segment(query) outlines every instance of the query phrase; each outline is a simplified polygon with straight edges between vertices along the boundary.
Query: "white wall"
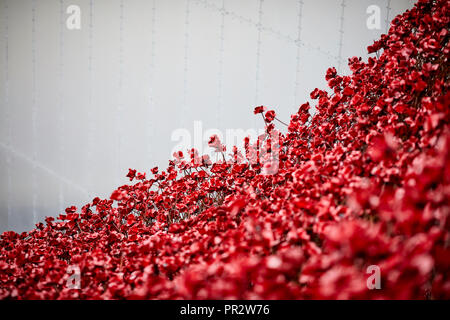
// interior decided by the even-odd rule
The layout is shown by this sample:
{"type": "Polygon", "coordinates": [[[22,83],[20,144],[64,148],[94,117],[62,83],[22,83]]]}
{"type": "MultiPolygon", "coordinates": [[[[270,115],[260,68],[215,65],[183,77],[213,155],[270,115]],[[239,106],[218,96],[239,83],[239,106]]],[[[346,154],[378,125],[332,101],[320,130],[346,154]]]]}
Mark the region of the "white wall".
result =
{"type": "Polygon", "coordinates": [[[0,0],[0,230],[25,231],[48,215],[55,216],[65,208],[73,204],[80,206],[97,196],[108,197],[115,187],[126,182],[124,177],[129,167],[145,172],[156,165],[164,167],[176,142],[171,141],[171,133],[178,128],[192,129],[194,120],[201,120],[204,129],[256,128],[263,125],[252,113],[254,106],[262,104],[275,108],[281,119],[288,120],[315,87],[326,88],[324,73],[329,66],[336,66],[341,72],[348,72],[345,59],[354,55],[366,57],[366,47],[386,31],[386,21],[413,5],[412,1],[360,0],[148,0],[0,0]],[[66,8],[73,3],[81,8],[81,30],[69,30],[66,26],[66,8]],[[369,30],[366,26],[366,8],[373,3],[381,8],[381,30],[369,30]]]}

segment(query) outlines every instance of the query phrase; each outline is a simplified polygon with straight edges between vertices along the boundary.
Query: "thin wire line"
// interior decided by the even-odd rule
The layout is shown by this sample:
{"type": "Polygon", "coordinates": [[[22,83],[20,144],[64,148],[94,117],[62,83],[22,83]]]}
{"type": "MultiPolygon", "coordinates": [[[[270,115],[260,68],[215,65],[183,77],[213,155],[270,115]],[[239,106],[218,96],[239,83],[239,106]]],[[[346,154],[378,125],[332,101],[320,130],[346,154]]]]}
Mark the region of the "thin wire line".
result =
{"type": "MultiPolygon", "coordinates": [[[[32,120],[32,126],[31,130],[32,136],[32,158],[35,162],[37,159],[37,112],[36,81],[36,19],[36,0],[33,0],[32,3],[32,110],[31,114],[32,120]]],[[[33,161],[31,178],[32,182],[32,206],[33,224],[37,223],[37,177],[36,168],[33,161]]]]}
{"type": "Polygon", "coordinates": [[[184,69],[183,92],[183,101],[182,106],[181,125],[186,125],[185,120],[187,113],[187,90],[188,84],[187,86],[188,78],[188,62],[189,40],[189,30],[190,8],[190,0],[186,0],[185,13],[185,23],[184,46],[184,69]]]}
{"type": "MultiPolygon", "coordinates": [[[[64,101],[64,95],[63,91],[64,85],[64,0],[60,0],[60,19],[59,42],[59,110],[59,130],[60,140],[59,145],[59,149],[61,169],[62,174],[66,173],[65,172],[65,131],[65,124],[64,101]]],[[[59,186],[59,205],[60,211],[64,211],[64,186],[62,181],[59,186]]]]}
{"type": "Polygon", "coordinates": [[[300,68],[301,64],[300,58],[301,50],[301,46],[302,22],[302,14],[303,6],[304,4],[302,0],[298,0],[298,18],[297,39],[297,43],[296,68],[295,76],[294,93],[294,105],[298,104],[297,103],[298,95],[298,90],[300,83],[300,68]]]}
{"type": "Polygon", "coordinates": [[[225,18],[225,0],[222,0],[221,18],[220,31],[220,35],[219,58],[218,81],[218,100],[216,116],[216,122],[217,128],[220,128],[222,114],[223,100],[223,68],[224,46],[224,40],[225,18]]]}
{"type": "MultiPolygon", "coordinates": [[[[4,6],[4,10],[5,28],[4,32],[5,50],[5,72],[4,85],[5,89],[4,98],[4,106],[5,108],[4,117],[6,124],[6,144],[10,147],[12,144],[12,135],[11,118],[9,102],[9,9],[7,1],[5,1],[4,6]]],[[[10,223],[12,216],[12,179],[11,168],[12,164],[11,153],[7,151],[6,156],[6,164],[7,186],[7,227],[10,228],[10,223]]]]}
{"type": "MultiPolygon", "coordinates": [[[[95,134],[94,132],[95,128],[93,109],[93,88],[94,84],[93,63],[93,0],[89,0],[89,12],[88,49],[88,63],[89,85],[89,96],[87,116],[88,120],[87,162],[88,184],[90,187],[93,181],[91,171],[92,173],[92,166],[94,158],[93,155],[93,150],[95,146],[94,138],[95,134]]],[[[89,194],[89,199],[91,199],[93,195],[89,194]]]]}
{"type": "Polygon", "coordinates": [[[341,72],[342,58],[343,38],[344,34],[344,24],[345,6],[345,0],[342,0],[341,4],[342,10],[341,8],[340,26],[339,33],[340,33],[339,37],[338,54],[338,70],[339,74],[341,72]]]}
{"type": "Polygon", "coordinates": [[[90,194],[85,188],[79,185],[68,178],[64,176],[59,174],[52,169],[39,162],[34,160],[23,153],[19,151],[14,149],[11,145],[7,145],[7,144],[0,141],[0,147],[7,151],[11,156],[11,154],[26,161],[32,166],[43,171],[52,176],[60,181],[60,183],[65,184],[72,187],[87,196],[90,194]]]}
{"type": "Polygon", "coordinates": [[[119,4],[120,8],[119,13],[119,62],[118,85],[118,101],[116,109],[117,138],[116,145],[116,160],[115,158],[116,168],[115,177],[116,185],[119,184],[121,173],[122,175],[121,158],[122,140],[123,132],[122,127],[121,116],[123,108],[123,76],[124,72],[123,63],[123,41],[124,19],[124,4],[123,0],[121,0],[119,4]]]}
{"type": "Polygon", "coordinates": [[[156,38],[155,40],[156,33],[155,29],[156,21],[156,0],[153,0],[152,4],[151,21],[151,48],[150,59],[149,82],[149,102],[147,122],[147,146],[148,162],[150,166],[153,159],[153,148],[152,141],[154,130],[153,116],[154,116],[153,112],[155,111],[154,103],[154,92],[153,88],[154,84],[155,60],[155,56],[156,38]]]}
{"type": "MultiPolygon", "coordinates": [[[[255,99],[254,106],[256,107],[259,102],[259,90],[260,70],[260,66],[261,44],[261,34],[263,10],[263,0],[259,0],[258,13],[257,35],[256,56],[256,65],[255,86],[255,99]]],[[[257,121],[255,116],[254,120],[255,126],[256,128],[257,121]]]]}
{"type": "Polygon", "coordinates": [[[385,23],[386,21],[385,28],[385,33],[387,34],[389,29],[390,23],[389,17],[391,8],[390,5],[391,7],[391,0],[387,0],[386,14],[386,18],[385,23]]]}
{"type": "MultiPolygon", "coordinates": [[[[273,29],[274,28],[264,25],[261,26],[261,31],[269,33],[274,35],[278,38],[292,44],[305,47],[305,48],[319,52],[333,59],[338,60],[338,56],[334,55],[330,52],[322,49],[320,47],[314,46],[302,40],[299,44],[296,38],[282,33],[281,31],[273,29]]],[[[225,10],[225,14],[229,16],[232,19],[247,24],[251,26],[258,27],[258,22],[229,10],[225,10]]],[[[194,4],[202,5],[206,8],[211,10],[220,12],[222,10],[221,7],[213,3],[210,3],[206,0],[193,0],[194,4]]],[[[344,58],[342,62],[346,62],[344,58]]]]}

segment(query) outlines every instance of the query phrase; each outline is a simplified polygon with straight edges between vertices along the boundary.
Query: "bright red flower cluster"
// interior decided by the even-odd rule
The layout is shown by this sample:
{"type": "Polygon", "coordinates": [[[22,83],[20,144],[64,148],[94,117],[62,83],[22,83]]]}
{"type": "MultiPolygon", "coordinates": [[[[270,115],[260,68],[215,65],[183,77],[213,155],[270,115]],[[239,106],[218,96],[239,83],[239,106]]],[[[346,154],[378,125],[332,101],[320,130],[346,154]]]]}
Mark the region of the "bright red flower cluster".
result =
{"type": "MultiPolygon", "coordinates": [[[[78,212],[75,207],[68,208],[56,221],[51,217],[28,233],[4,232],[0,241],[0,298],[27,299],[218,299],[222,298],[259,299],[357,299],[364,298],[399,299],[450,299],[450,165],[449,22],[450,3],[446,0],[418,1],[415,7],[394,19],[389,32],[367,49],[380,56],[364,62],[355,57],[348,60],[353,75],[340,77],[333,67],[325,75],[333,94],[316,88],[310,96],[318,100],[314,117],[309,115],[309,104],[303,104],[291,118],[287,133],[279,136],[278,171],[274,174],[262,174],[263,165],[255,155],[261,146],[252,144],[246,139],[244,156],[234,148],[231,160],[212,162],[192,149],[185,155],[180,151],[164,172],[152,168],[150,178],[131,169],[127,176],[136,184],[120,186],[107,200],[96,198],[78,212]],[[379,266],[381,289],[371,290],[367,285],[368,266],[379,266]],[[69,265],[80,269],[81,289],[67,287],[69,265]]],[[[254,110],[263,116],[268,133],[274,130],[275,112],[260,106],[254,110]]],[[[222,153],[226,151],[215,137],[209,144],[222,153]]],[[[268,144],[268,135],[262,138],[262,145],[268,144]]]]}

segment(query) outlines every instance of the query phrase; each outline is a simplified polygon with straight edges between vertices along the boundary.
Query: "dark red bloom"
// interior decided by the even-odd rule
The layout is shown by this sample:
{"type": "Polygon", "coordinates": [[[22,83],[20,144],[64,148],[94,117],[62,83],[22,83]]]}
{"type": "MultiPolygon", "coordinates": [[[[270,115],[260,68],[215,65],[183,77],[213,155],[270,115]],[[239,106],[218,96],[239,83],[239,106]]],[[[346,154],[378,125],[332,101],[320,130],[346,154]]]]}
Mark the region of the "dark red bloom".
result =
{"type": "Polygon", "coordinates": [[[265,113],[265,119],[267,122],[271,122],[275,119],[276,115],[275,111],[274,110],[270,110],[265,113]]]}
{"type": "Polygon", "coordinates": [[[259,107],[255,107],[254,111],[254,115],[255,114],[263,113],[266,109],[266,107],[262,106],[257,106],[259,107]]]}
{"type": "Polygon", "coordinates": [[[367,49],[378,54],[366,62],[356,56],[349,59],[350,75],[339,76],[333,67],[325,75],[331,90],[315,90],[310,94],[316,103],[312,114],[309,103],[302,104],[290,120],[286,133],[281,133],[272,122],[276,115],[262,106],[255,108],[255,114],[262,113],[267,129],[253,144],[249,137],[244,139],[244,151],[235,146],[227,159],[218,136],[211,137],[208,144],[223,156],[217,162],[191,148],[186,156],[179,150],[164,171],[151,168],[152,178],[130,169],[127,177],[135,182],[116,188],[109,199],[95,198],[78,212],[75,206],[69,207],[57,219],[47,218],[30,231],[19,234],[12,231],[4,232],[0,238],[0,299],[450,299],[450,211],[450,147],[449,38],[448,34],[450,2],[445,0],[418,1],[414,8],[395,18],[388,33],[367,49]],[[78,271],[82,288],[74,289],[67,280],[78,271]]]}
{"type": "Polygon", "coordinates": [[[130,168],[128,174],[125,176],[128,177],[130,180],[131,181],[135,178],[136,174],[136,170],[130,168]]]}

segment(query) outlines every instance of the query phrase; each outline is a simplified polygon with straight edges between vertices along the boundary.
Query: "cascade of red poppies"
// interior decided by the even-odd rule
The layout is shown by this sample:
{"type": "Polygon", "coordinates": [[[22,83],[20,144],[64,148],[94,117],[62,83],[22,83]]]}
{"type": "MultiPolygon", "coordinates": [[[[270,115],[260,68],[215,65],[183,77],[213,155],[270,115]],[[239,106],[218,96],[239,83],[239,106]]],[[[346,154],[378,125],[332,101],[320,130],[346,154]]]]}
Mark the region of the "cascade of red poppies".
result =
{"type": "Polygon", "coordinates": [[[292,115],[286,133],[282,134],[275,128],[276,113],[261,106],[254,109],[256,114],[262,113],[267,132],[256,145],[246,139],[243,153],[234,148],[228,156],[217,136],[210,139],[210,145],[225,156],[216,163],[192,150],[177,153],[166,170],[152,169],[148,176],[130,169],[128,176],[135,184],[123,185],[113,192],[110,199],[95,199],[80,210],[70,207],[56,219],[50,217],[30,231],[20,234],[10,231],[2,233],[0,243],[0,298],[27,299],[229,299],[366,299],[450,299],[450,142],[449,45],[450,3],[445,0],[424,0],[393,20],[388,34],[367,48],[370,53],[377,53],[366,62],[354,57],[348,60],[352,75],[340,76],[333,67],[327,70],[326,79],[331,90],[314,90],[310,97],[317,100],[313,117],[308,103],[301,105],[297,113],[292,115]],[[258,157],[258,152],[272,143],[271,138],[276,131],[278,139],[277,172],[263,175],[264,163],[258,157]],[[369,266],[376,266],[380,272],[380,289],[370,288],[367,284],[369,266]],[[80,289],[67,286],[71,273],[67,270],[74,265],[80,270],[80,289]]]}

